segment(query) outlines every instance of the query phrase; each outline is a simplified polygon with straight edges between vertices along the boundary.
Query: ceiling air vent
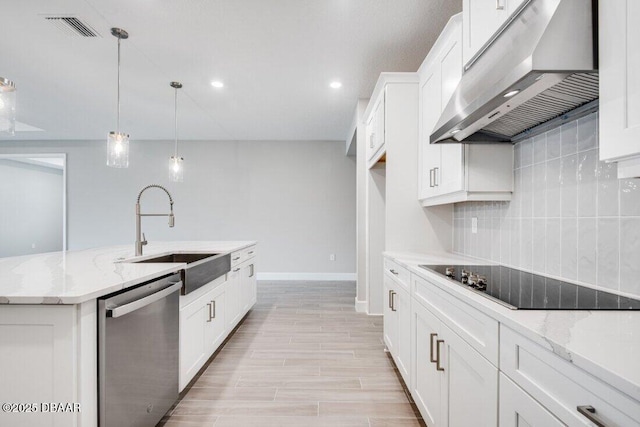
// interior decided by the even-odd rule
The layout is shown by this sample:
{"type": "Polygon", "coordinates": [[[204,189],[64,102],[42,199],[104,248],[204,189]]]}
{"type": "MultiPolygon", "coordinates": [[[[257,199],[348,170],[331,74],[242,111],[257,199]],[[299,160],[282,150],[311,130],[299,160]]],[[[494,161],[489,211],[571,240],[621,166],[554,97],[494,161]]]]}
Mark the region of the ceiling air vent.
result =
{"type": "Polygon", "coordinates": [[[56,27],[67,35],[75,37],[98,37],[98,33],[88,25],[80,20],[79,18],[71,16],[48,16],[44,18],[56,26],[56,27]]]}

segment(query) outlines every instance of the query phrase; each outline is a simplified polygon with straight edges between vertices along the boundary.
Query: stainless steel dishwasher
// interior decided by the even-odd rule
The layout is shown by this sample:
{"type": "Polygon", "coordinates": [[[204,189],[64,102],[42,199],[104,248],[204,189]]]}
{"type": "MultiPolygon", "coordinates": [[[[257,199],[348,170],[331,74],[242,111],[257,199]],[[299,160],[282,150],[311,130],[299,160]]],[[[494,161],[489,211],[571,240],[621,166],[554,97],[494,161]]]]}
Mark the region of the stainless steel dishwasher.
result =
{"type": "Polygon", "coordinates": [[[179,302],[179,292],[182,286],[179,274],[173,274],[146,283],[132,289],[98,299],[98,348],[99,426],[104,427],[146,427],[156,425],[178,398],[179,302]]]}

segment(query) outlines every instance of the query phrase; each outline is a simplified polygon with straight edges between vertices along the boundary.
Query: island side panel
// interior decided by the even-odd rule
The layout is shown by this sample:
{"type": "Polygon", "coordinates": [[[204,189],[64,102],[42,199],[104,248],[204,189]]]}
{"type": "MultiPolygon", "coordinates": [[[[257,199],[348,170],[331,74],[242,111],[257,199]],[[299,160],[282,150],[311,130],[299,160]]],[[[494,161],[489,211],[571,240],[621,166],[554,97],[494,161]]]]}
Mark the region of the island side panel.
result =
{"type": "Polygon", "coordinates": [[[17,412],[0,411],[0,425],[23,426],[84,427],[97,425],[95,391],[96,374],[95,345],[96,329],[90,326],[95,323],[95,307],[92,312],[88,302],[82,305],[0,305],[0,379],[0,403],[27,404],[13,407],[17,412]],[[61,404],[71,404],[58,413],[61,404]],[[82,338],[87,338],[83,344],[82,338]]]}

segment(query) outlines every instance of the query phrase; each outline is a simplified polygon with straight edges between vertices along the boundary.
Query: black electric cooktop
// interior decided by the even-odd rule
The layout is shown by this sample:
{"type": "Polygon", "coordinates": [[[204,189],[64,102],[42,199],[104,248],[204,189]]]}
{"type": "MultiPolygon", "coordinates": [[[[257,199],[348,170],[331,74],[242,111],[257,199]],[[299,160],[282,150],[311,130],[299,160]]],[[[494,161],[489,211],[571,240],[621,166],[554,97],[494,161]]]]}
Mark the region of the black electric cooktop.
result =
{"type": "Polygon", "coordinates": [[[511,309],[539,310],[640,310],[640,300],[633,299],[594,289],[502,266],[474,265],[421,265],[420,267],[446,276],[454,283],[468,288],[511,309]]]}

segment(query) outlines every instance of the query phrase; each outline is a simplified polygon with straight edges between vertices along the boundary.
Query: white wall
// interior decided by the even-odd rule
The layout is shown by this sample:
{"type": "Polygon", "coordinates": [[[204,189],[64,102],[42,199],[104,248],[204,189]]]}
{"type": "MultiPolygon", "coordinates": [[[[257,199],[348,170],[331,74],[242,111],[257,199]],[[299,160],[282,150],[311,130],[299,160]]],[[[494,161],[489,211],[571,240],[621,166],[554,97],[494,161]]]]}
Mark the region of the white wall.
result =
{"type": "Polygon", "coordinates": [[[63,244],[62,236],[63,216],[63,175],[62,170],[30,164],[19,161],[0,158],[0,257],[14,256],[62,250],[63,244]]]}
{"type": "MultiPolygon", "coordinates": [[[[175,202],[176,227],[169,229],[164,218],[143,218],[143,229],[148,240],[258,240],[260,245],[259,268],[261,272],[286,273],[322,273],[326,274],[355,273],[356,216],[355,159],[344,155],[343,142],[311,141],[241,141],[232,142],[188,141],[182,143],[180,154],[185,157],[185,182],[172,184],[168,178],[168,158],[172,153],[173,143],[168,141],[131,141],[130,168],[114,169],[105,166],[106,143],[102,141],[42,142],[0,142],[0,153],[30,153],[67,152],[68,206],[68,246],[70,250],[107,245],[133,243],[135,239],[134,207],[137,194],[144,186],[154,183],[166,186],[173,195],[175,202]],[[331,253],[336,255],[336,261],[328,261],[331,253]]],[[[168,210],[168,202],[163,192],[151,189],[143,195],[142,211],[164,212],[168,210]]]]}

